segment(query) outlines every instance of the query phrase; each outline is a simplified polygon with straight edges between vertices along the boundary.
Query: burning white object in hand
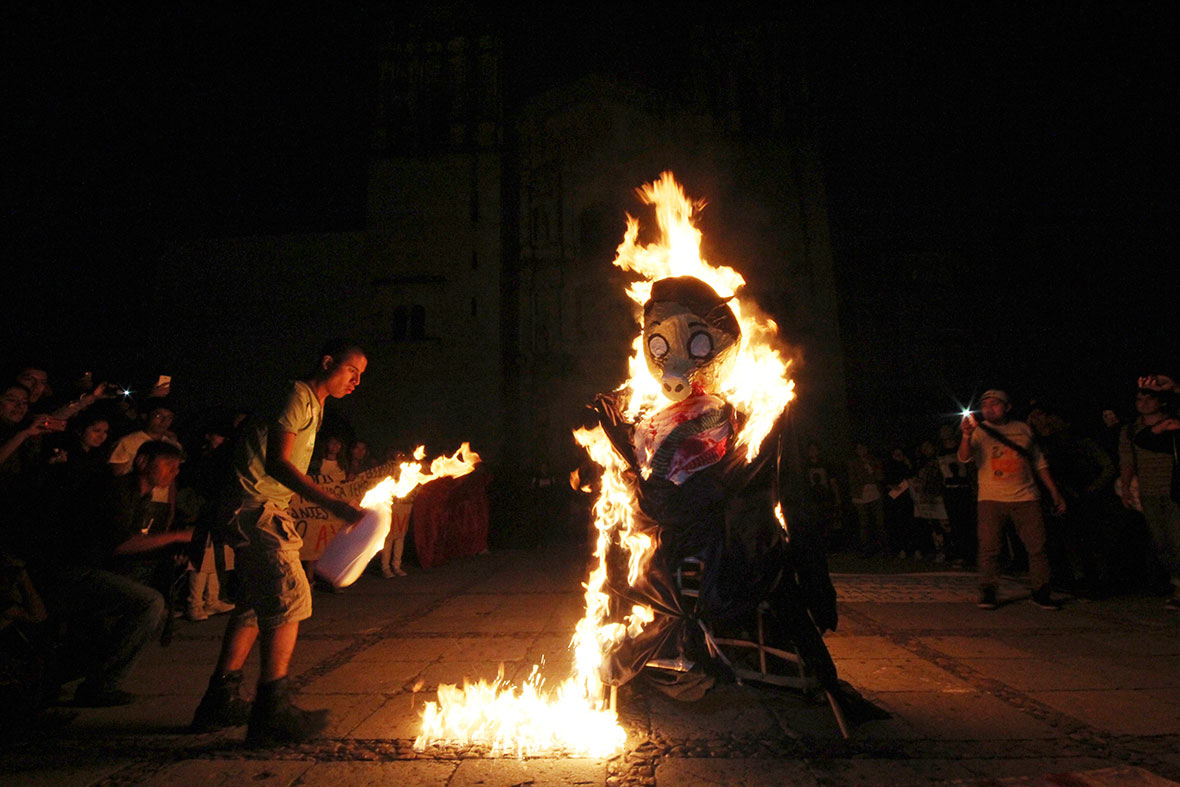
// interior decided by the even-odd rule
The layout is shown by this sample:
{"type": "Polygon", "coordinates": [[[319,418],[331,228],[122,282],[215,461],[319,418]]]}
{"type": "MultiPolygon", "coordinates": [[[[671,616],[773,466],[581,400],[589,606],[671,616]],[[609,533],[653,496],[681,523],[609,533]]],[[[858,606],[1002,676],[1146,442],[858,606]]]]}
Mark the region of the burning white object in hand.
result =
{"type": "Polygon", "coordinates": [[[316,574],[336,587],[345,587],[355,582],[372,558],[379,553],[391,527],[393,498],[403,498],[418,486],[442,477],[460,477],[472,472],[481,458],[464,442],[454,455],[434,458],[427,473],[422,472],[421,460],[424,456],[424,449],[421,445],[415,452],[415,462],[401,463],[397,477],[389,476],[367,491],[360,504],[365,511],[364,516],[351,527],[342,531],[328,544],[316,565],[316,574]]]}

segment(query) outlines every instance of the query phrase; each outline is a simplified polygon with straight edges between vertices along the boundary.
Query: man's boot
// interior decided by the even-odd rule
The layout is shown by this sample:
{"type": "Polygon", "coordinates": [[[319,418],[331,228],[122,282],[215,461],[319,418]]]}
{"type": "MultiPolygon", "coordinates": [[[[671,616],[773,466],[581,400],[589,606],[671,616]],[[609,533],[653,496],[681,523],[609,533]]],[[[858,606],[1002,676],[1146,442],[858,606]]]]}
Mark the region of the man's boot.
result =
{"type": "Polygon", "coordinates": [[[240,695],[240,689],[243,677],[241,670],[215,674],[210,678],[209,685],[195,713],[190,727],[191,731],[201,733],[228,727],[246,724],[250,715],[251,703],[240,695]]]}
{"type": "Polygon", "coordinates": [[[284,677],[269,683],[260,683],[249,720],[246,739],[247,743],[257,746],[304,742],[321,733],[327,726],[329,713],[327,709],[306,711],[290,703],[288,678],[284,677]]]}

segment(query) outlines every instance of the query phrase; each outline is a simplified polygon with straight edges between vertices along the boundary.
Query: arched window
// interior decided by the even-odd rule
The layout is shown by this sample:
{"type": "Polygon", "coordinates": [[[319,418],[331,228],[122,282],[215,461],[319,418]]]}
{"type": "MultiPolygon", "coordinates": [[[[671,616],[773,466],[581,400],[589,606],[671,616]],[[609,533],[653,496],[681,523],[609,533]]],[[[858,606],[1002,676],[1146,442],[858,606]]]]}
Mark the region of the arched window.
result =
{"type": "Polygon", "coordinates": [[[425,327],[426,312],[423,306],[416,304],[411,307],[409,322],[409,339],[422,339],[426,338],[425,327]]]}
{"type": "Polygon", "coordinates": [[[391,330],[393,341],[404,341],[409,336],[409,309],[403,305],[398,305],[394,310],[391,330]]]}

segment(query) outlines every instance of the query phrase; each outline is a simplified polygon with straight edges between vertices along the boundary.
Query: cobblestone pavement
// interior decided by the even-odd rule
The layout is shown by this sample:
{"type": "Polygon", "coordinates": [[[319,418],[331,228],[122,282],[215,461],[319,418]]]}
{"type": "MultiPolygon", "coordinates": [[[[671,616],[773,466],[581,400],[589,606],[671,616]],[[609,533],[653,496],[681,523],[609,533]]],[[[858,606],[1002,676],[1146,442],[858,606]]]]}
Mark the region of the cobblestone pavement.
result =
{"type": "Polygon", "coordinates": [[[56,731],[17,731],[0,748],[4,784],[89,785],[190,784],[591,785],[1112,784],[1149,785],[1180,779],[1180,618],[1155,598],[1127,597],[1092,603],[1069,603],[1058,613],[1037,609],[1018,580],[1004,581],[1001,609],[988,613],[974,607],[975,578],[965,573],[836,575],[842,623],[826,638],[843,679],[892,717],[862,724],[843,740],[824,700],[760,684],[718,685],[696,702],[675,702],[641,679],[621,687],[617,707],[628,736],[625,752],[610,759],[492,757],[481,747],[413,749],[422,703],[435,698],[438,684],[503,674],[518,681],[544,656],[544,674],[557,681],[569,673],[568,639],[581,612],[586,556],[567,548],[488,554],[391,581],[367,575],[343,594],[316,594],[316,614],[305,624],[292,670],[302,706],[331,708],[333,721],[324,738],[306,745],[263,750],[244,748],[241,729],[196,736],[184,731],[214,661],[224,618],[192,624],[182,622],[170,648],[148,647],[128,687],[141,697],[127,708],[80,711],[77,720],[56,731]]]}
{"type": "MultiPolygon", "coordinates": [[[[872,602],[904,603],[909,602],[952,602],[975,603],[980,583],[974,574],[956,571],[941,573],[902,574],[833,574],[832,578],[841,603],[872,602]]],[[[1018,581],[1006,577],[999,580],[998,589],[1000,598],[1015,598],[1028,595],[1028,590],[1018,581]]]]}

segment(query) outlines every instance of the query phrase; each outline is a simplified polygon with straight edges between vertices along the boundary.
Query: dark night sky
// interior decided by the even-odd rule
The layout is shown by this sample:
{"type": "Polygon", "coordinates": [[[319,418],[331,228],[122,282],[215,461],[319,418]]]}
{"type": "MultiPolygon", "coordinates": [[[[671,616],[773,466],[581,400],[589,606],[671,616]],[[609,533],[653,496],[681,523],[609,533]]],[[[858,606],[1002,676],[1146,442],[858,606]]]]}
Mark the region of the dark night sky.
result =
{"type": "Polygon", "coordinates": [[[991,5],[956,6],[937,15],[885,10],[824,18],[810,57],[820,122],[838,277],[842,283],[842,331],[847,348],[854,426],[878,413],[943,412],[994,384],[1009,388],[1018,397],[1049,396],[1091,418],[1102,404],[1126,408],[1133,376],[1151,368],[1179,371],[1176,340],[1180,326],[1171,271],[1177,206],[1173,155],[1177,90],[1174,48],[1151,6],[1102,10],[991,5]]]}
{"type": "MultiPolygon", "coordinates": [[[[854,416],[912,406],[913,392],[898,385],[894,399],[861,379],[906,378],[931,365],[944,369],[945,391],[933,392],[928,406],[994,381],[1028,394],[1049,388],[1107,394],[1130,369],[1152,364],[1175,370],[1177,316],[1171,229],[1177,211],[1171,150],[1175,146],[1176,70],[1160,4],[1122,10],[945,4],[926,10],[837,10],[769,20],[804,50],[826,180],[854,416]]],[[[14,342],[39,340],[52,347],[65,337],[86,334],[92,353],[123,338],[160,241],[181,236],[354,229],[363,224],[368,128],[376,77],[369,41],[382,14],[341,4],[295,15],[278,5],[208,11],[206,3],[168,4],[144,15],[78,12],[75,4],[22,2],[7,12],[8,79],[15,86],[5,216],[10,259],[17,264],[5,320],[14,342]]],[[[588,11],[545,19],[517,13],[506,27],[545,32],[515,41],[529,88],[590,69],[614,71],[658,85],[690,50],[682,31],[726,23],[700,16],[665,24],[634,8],[615,17],[588,11]],[[651,48],[669,53],[668,64],[655,65],[651,48]]]]}

